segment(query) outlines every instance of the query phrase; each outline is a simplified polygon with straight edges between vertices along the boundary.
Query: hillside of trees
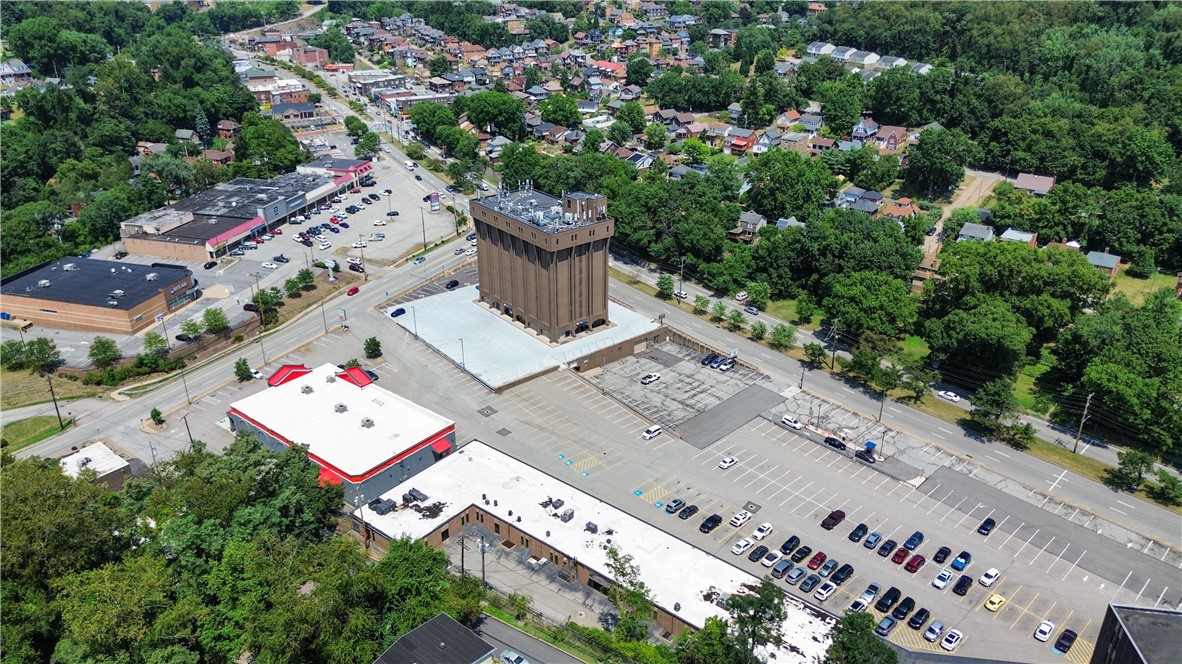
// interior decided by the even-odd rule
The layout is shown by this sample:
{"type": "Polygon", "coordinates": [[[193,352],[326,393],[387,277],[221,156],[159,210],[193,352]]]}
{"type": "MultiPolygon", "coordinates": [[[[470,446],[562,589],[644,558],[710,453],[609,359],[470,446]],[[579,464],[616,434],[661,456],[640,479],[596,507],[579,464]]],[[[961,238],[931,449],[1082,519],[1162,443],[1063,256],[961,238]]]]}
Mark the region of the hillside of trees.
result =
{"type": "Polygon", "coordinates": [[[195,15],[178,3],[166,4],[153,14],[142,3],[7,3],[3,18],[8,50],[42,75],[62,79],[62,85],[48,84],[44,92],[31,85],[3,101],[15,114],[0,130],[4,148],[0,156],[0,208],[4,209],[1,254],[4,275],[115,241],[121,221],[236,176],[266,176],[289,169],[308,158],[282,123],[257,115],[258,105],[233,70],[229,56],[216,42],[200,43],[193,36],[254,25],[291,12],[295,3],[221,3],[211,11],[195,15]],[[228,168],[216,168],[206,160],[187,163],[185,157],[199,156],[204,148],[224,145],[212,130],[225,117],[243,123],[243,135],[234,148],[237,162],[228,168]],[[134,155],[137,141],[170,143],[168,154],[142,159],[140,176],[134,176],[128,157],[134,155]],[[202,144],[178,144],[173,133],[178,129],[194,129],[202,144]]]}

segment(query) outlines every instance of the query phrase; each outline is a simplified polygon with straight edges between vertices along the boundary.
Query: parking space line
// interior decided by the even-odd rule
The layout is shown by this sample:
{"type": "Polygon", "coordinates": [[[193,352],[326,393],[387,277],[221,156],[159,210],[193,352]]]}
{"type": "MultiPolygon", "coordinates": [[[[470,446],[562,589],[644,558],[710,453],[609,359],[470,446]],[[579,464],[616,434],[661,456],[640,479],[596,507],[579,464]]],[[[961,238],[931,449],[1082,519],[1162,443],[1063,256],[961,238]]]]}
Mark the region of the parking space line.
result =
{"type": "Polygon", "coordinates": [[[1024,607],[1020,606],[1016,607],[1020,610],[1019,614],[1014,620],[1009,627],[1012,631],[1019,621],[1029,613],[1034,616],[1033,612],[1029,612],[1028,608],[1032,606],[1037,600],[1041,593],[1036,593],[1035,597],[1027,603],[1024,607]]]}
{"type": "Polygon", "coordinates": [[[1034,533],[1028,539],[1014,556],[1016,559],[1022,552],[1025,548],[1030,542],[1038,533],[1042,529],[1036,529],[1034,533]]]}
{"type": "Polygon", "coordinates": [[[779,468],[781,464],[777,464],[765,474],[761,474],[754,478],[743,487],[745,489],[749,488],[751,484],[756,482],[773,472],[778,468],[779,468]]]}
{"type": "Polygon", "coordinates": [[[964,514],[960,520],[956,523],[956,527],[959,527],[963,522],[963,521],[971,516],[973,511],[983,505],[979,502],[976,507],[964,514]]]}
{"type": "Polygon", "coordinates": [[[768,500],[771,500],[782,491],[789,488],[798,481],[803,478],[799,476],[790,483],[786,485],[781,485],[779,489],[774,493],[768,497],[768,500]]]}
{"type": "Polygon", "coordinates": [[[1020,526],[1013,531],[1001,545],[999,548],[1004,547],[1021,528],[1025,526],[1024,521],[1020,526]]]}
{"type": "Polygon", "coordinates": [[[1049,574],[1051,570],[1055,565],[1060,560],[1062,556],[1067,550],[1071,545],[1070,541],[1063,549],[1056,557],[1056,558],[1047,569],[1044,573],[1049,574]]]}
{"type": "Polygon", "coordinates": [[[801,489],[794,492],[777,506],[781,507],[790,500],[795,497],[799,495],[803,490],[807,489],[812,486],[813,482],[811,482],[801,489]]]}
{"type": "Polygon", "coordinates": [[[1079,562],[1087,552],[1085,549],[1077,558],[1076,561],[1072,563],[1071,567],[1067,570],[1061,579],[1061,581],[1066,579],[1067,576],[1077,567],[1079,562]]]}
{"type": "Polygon", "coordinates": [[[1051,540],[1038,551],[1035,556],[1029,564],[1032,566],[1051,543],[1055,540],[1057,536],[1052,536],[1051,540]]]}

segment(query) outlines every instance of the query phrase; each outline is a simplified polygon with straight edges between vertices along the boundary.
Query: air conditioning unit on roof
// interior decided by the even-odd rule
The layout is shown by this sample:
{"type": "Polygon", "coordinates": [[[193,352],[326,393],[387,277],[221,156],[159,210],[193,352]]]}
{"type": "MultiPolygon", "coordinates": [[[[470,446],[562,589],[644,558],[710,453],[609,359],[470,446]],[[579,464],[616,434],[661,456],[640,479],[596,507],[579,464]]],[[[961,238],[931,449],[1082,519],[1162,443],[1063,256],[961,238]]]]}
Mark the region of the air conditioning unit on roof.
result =
{"type": "Polygon", "coordinates": [[[342,413],[347,411],[347,406],[343,403],[337,403],[334,407],[334,411],[338,413],[342,413]]]}

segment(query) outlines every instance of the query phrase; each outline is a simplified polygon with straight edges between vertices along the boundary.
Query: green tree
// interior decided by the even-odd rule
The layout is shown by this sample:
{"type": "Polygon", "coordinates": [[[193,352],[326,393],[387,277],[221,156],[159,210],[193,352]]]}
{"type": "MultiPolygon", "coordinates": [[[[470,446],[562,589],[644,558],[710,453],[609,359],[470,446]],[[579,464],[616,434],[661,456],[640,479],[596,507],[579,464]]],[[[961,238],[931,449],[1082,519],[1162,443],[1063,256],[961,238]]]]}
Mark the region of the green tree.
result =
{"type": "Polygon", "coordinates": [[[675,286],[674,282],[671,276],[667,275],[661,275],[657,281],[657,297],[661,299],[668,300],[673,298],[675,286]]]}
{"type": "Polygon", "coordinates": [[[352,115],[347,115],[344,120],[344,124],[347,135],[355,138],[359,138],[369,131],[367,126],[359,117],[352,115]]]}
{"type": "Polygon", "coordinates": [[[219,308],[215,307],[210,307],[203,311],[202,316],[202,322],[205,331],[211,334],[218,334],[228,330],[230,326],[228,318],[224,312],[219,308]]]}
{"type": "Polygon", "coordinates": [[[773,348],[780,350],[785,350],[794,347],[796,342],[796,328],[790,325],[780,323],[776,323],[772,328],[770,332],[770,342],[773,348]]]}
{"type": "Polygon", "coordinates": [[[828,279],[829,295],[822,301],[822,307],[830,320],[840,320],[843,333],[858,336],[865,332],[891,336],[898,336],[910,330],[917,320],[917,306],[912,298],[910,284],[873,272],[855,272],[847,274],[835,275],[828,279]]]}
{"type": "Polygon", "coordinates": [[[1037,432],[1031,424],[1027,423],[1018,423],[1002,427],[999,431],[998,436],[999,439],[1015,449],[1023,450],[1028,449],[1031,444],[1035,441],[1037,432]]]}
{"type": "Polygon", "coordinates": [[[425,150],[422,144],[417,142],[412,142],[406,146],[405,152],[408,158],[415,161],[423,159],[426,155],[425,150]]]}
{"type": "Polygon", "coordinates": [[[1026,348],[1033,336],[1033,329],[1004,302],[996,298],[984,297],[972,309],[958,309],[941,318],[927,320],[924,325],[924,338],[929,342],[931,360],[946,362],[949,368],[958,371],[962,368],[989,367],[991,371],[1009,376],[1014,374],[1024,361],[1026,348]]]}
{"type": "Polygon", "coordinates": [[[735,640],[742,645],[744,652],[751,653],[764,646],[779,647],[783,642],[782,625],[787,615],[784,590],[770,577],[764,577],[754,592],[743,594],[732,594],[724,602],[735,631],[735,640]]]}
{"type": "Polygon", "coordinates": [[[754,72],[757,76],[761,74],[774,71],[775,67],[775,54],[770,50],[763,50],[758,53],[754,61],[754,72]]]}
{"type": "Polygon", "coordinates": [[[727,313],[725,321],[728,328],[733,332],[740,330],[746,325],[747,320],[742,311],[736,309],[732,309],[727,313]]]}
{"type": "Polygon", "coordinates": [[[651,123],[646,128],[644,133],[646,147],[652,150],[659,150],[664,148],[668,140],[668,129],[663,125],[655,123],[651,123]]]}
{"type": "Polygon", "coordinates": [[[1182,504],[1182,480],[1167,470],[1159,470],[1157,474],[1157,485],[1148,490],[1151,498],[1156,501],[1164,505],[1171,506],[1176,506],[1182,504]]]}
{"type": "Polygon", "coordinates": [[[150,412],[150,418],[152,422],[158,426],[162,425],[164,423],[164,419],[161,412],[158,408],[152,408],[150,412]]]}
{"type": "Polygon", "coordinates": [[[621,106],[616,115],[617,122],[624,122],[633,134],[639,133],[645,129],[647,123],[647,119],[641,105],[636,102],[627,102],[621,106]]]}
{"type": "Polygon", "coordinates": [[[757,341],[762,340],[766,335],[768,331],[767,324],[760,320],[756,320],[751,326],[751,338],[757,341]]]}
{"type": "Polygon", "coordinates": [[[432,77],[440,77],[447,73],[451,70],[451,66],[450,62],[444,54],[440,53],[428,60],[427,65],[432,77]]]}
{"type": "Polygon", "coordinates": [[[240,358],[236,360],[234,367],[234,373],[236,378],[240,381],[246,381],[252,378],[251,368],[248,362],[245,358],[240,358]]]}
{"type": "Polygon", "coordinates": [[[607,549],[607,567],[615,581],[609,593],[610,599],[620,612],[620,620],[617,626],[617,630],[625,640],[638,640],[643,639],[646,631],[640,622],[649,618],[653,612],[653,601],[650,588],[640,579],[640,569],[635,563],[631,555],[623,553],[613,545],[607,549]]]}
{"type": "Polygon", "coordinates": [[[284,281],[283,287],[285,294],[288,298],[296,298],[301,297],[303,288],[300,278],[294,277],[284,281]]]}
{"type": "Polygon", "coordinates": [[[794,216],[803,221],[809,221],[820,212],[836,189],[836,181],[822,162],[804,157],[796,153],[774,149],[754,159],[748,167],[747,177],[752,187],[747,195],[752,208],[757,212],[771,219],[789,216],[794,216]]]}
{"type": "Polygon", "coordinates": [[[972,410],[969,417],[988,432],[995,432],[1016,414],[1018,405],[1014,392],[1014,381],[1008,378],[999,378],[987,382],[977,389],[972,398],[972,410]]]}
{"type": "Polygon", "coordinates": [[[181,325],[180,329],[181,335],[191,340],[200,336],[204,330],[202,322],[195,319],[186,319],[181,325]]]}
{"type": "Polygon", "coordinates": [[[467,98],[465,108],[470,121],[487,131],[497,130],[500,134],[514,140],[521,140],[524,136],[524,104],[519,100],[506,93],[493,91],[478,92],[467,98]]]}
{"type": "Polygon", "coordinates": [[[342,63],[349,64],[354,63],[355,55],[353,46],[345,35],[337,27],[331,27],[326,31],[307,40],[309,45],[329,50],[329,59],[334,63],[342,63]]]}
{"type": "Polygon", "coordinates": [[[716,322],[724,320],[727,315],[727,306],[722,300],[717,300],[711,306],[711,318],[716,322]]]}
{"type": "Polygon", "coordinates": [[[606,136],[602,130],[596,129],[592,129],[586,133],[583,140],[582,147],[584,151],[594,152],[598,152],[603,143],[606,141],[606,136]]]}
{"type": "Polygon", "coordinates": [[[832,633],[832,642],[825,655],[826,664],[895,664],[898,660],[897,653],[874,634],[875,620],[868,612],[852,611],[844,614],[835,627],[832,633]]]}
{"type": "Polygon", "coordinates": [[[242,130],[235,144],[235,167],[241,169],[244,174],[252,174],[256,177],[272,177],[276,174],[290,172],[298,165],[310,160],[310,155],[304,151],[289,129],[276,119],[263,117],[256,112],[247,112],[242,121],[242,130]]]}
{"type": "Polygon", "coordinates": [[[52,373],[62,362],[60,353],[54,341],[45,337],[38,337],[27,342],[24,347],[24,364],[35,372],[43,374],[52,373]]]}
{"type": "Polygon", "coordinates": [[[819,368],[823,366],[827,358],[828,354],[822,345],[813,341],[803,346],[807,361],[813,368],[819,368]]]}
{"type": "Polygon", "coordinates": [[[759,309],[765,309],[771,298],[771,287],[765,282],[757,281],[748,282],[745,289],[748,294],[748,303],[753,306],[759,309]]]}
{"type": "Polygon", "coordinates": [[[143,344],[144,352],[150,355],[161,356],[168,353],[169,348],[169,343],[167,339],[159,333],[153,332],[149,332],[144,335],[143,344]]]}
{"type": "Polygon", "coordinates": [[[693,306],[693,310],[695,314],[703,314],[707,312],[710,306],[710,300],[706,295],[694,295],[693,306]]]}
{"type": "Polygon", "coordinates": [[[690,138],[684,142],[682,148],[685,162],[691,165],[704,163],[709,156],[711,150],[700,139],[694,138],[690,138]]]}
{"type": "Polygon", "coordinates": [[[121,353],[115,341],[109,338],[100,336],[96,336],[92,341],[88,352],[88,356],[95,365],[100,368],[104,368],[113,364],[121,357],[121,353]]]}
{"type": "Polygon", "coordinates": [[[299,281],[300,288],[304,290],[309,290],[315,287],[315,274],[311,269],[305,268],[298,271],[295,278],[299,281]]]}
{"type": "Polygon", "coordinates": [[[381,356],[382,353],[380,341],[375,337],[369,337],[364,342],[363,347],[367,359],[373,359],[381,356]]]}
{"type": "Polygon", "coordinates": [[[654,67],[647,57],[639,55],[635,55],[628,60],[626,70],[626,84],[644,87],[649,81],[654,71],[654,67]]]}
{"type": "Polygon", "coordinates": [[[366,132],[360,139],[354,150],[356,157],[363,160],[372,160],[380,151],[380,141],[378,135],[372,132],[366,132]]]}
{"type": "Polygon", "coordinates": [[[618,120],[609,127],[607,138],[618,145],[624,145],[633,140],[634,135],[630,127],[627,123],[618,120]]]}
{"type": "Polygon", "coordinates": [[[817,97],[821,103],[826,127],[835,135],[843,135],[851,131],[862,115],[863,105],[863,85],[856,76],[851,75],[839,81],[832,81],[821,84],[817,97]]]}
{"type": "Polygon", "coordinates": [[[919,142],[908,150],[909,161],[906,179],[909,184],[926,191],[929,198],[935,195],[942,197],[950,193],[953,189],[964,177],[964,166],[975,158],[977,151],[976,147],[963,132],[955,129],[925,129],[920,135],[919,142]]]}
{"type": "Polygon", "coordinates": [[[679,654],[678,660],[679,664],[744,664],[750,661],[751,656],[745,653],[729,632],[727,620],[714,616],[707,618],[704,628],[697,631],[687,630],[678,636],[676,649],[679,654]]]}
{"type": "Polygon", "coordinates": [[[1156,459],[1153,454],[1138,449],[1131,449],[1118,453],[1118,463],[1117,474],[1123,481],[1121,488],[1135,491],[1141,484],[1146,473],[1152,472],[1156,459]]]}
{"type": "Polygon", "coordinates": [[[797,322],[804,324],[809,324],[818,311],[818,308],[812,297],[808,293],[804,293],[799,296],[795,302],[795,318],[797,322]]]}
{"type": "Polygon", "coordinates": [[[577,127],[581,121],[581,115],[579,111],[578,103],[576,99],[563,94],[554,94],[541,101],[539,107],[543,121],[566,127],[577,127]]]}
{"type": "Polygon", "coordinates": [[[441,104],[430,102],[424,102],[411,107],[409,114],[420,136],[432,143],[438,144],[438,132],[441,128],[458,126],[456,116],[450,108],[441,104]]]}

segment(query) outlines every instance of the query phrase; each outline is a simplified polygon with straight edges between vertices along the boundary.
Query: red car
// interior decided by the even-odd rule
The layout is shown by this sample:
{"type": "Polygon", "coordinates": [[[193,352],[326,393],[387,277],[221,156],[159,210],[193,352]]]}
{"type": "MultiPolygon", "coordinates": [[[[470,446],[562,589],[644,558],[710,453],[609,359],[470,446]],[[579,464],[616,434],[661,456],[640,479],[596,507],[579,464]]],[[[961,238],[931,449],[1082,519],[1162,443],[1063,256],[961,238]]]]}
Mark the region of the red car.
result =
{"type": "Polygon", "coordinates": [[[915,555],[906,563],[905,568],[907,572],[915,573],[925,564],[926,560],[923,555],[915,555]]]}
{"type": "Polygon", "coordinates": [[[359,286],[354,286],[346,291],[346,295],[348,296],[352,296],[356,295],[359,291],[360,290],[359,286]]]}
{"type": "Polygon", "coordinates": [[[897,564],[901,564],[908,558],[909,552],[907,549],[900,547],[894,554],[891,559],[893,563],[897,564]]]}
{"type": "Polygon", "coordinates": [[[330,222],[334,224],[338,224],[340,223],[340,219],[339,218],[334,216],[330,218],[330,222]]]}
{"type": "Polygon", "coordinates": [[[272,230],[269,232],[273,235],[282,235],[283,233],[282,229],[277,228],[272,230]]]}
{"type": "Polygon", "coordinates": [[[817,552],[810,560],[808,563],[808,568],[812,570],[816,570],[824,563],[828,556],[823,552],[817,552]]]}

